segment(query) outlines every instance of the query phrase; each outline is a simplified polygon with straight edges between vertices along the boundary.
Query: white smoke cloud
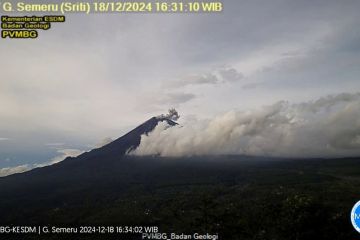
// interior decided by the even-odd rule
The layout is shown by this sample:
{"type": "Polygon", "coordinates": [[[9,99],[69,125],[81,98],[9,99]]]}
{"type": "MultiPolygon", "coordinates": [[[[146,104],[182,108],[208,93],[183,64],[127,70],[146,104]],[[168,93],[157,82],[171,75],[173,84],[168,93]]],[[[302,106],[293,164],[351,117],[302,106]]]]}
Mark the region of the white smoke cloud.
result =
{"type": "Polygon", "coordinates": [[[333,157],[352,156],[360,154],[360,94],[349,94],[342,94],[324,97],[314,101],[297,104],[293,104],[283,101],[252,111],[231,111],[210,120],[195,120],[186,123],[181,126],[167,127],[165,122],[160,123],[150,134],[141,136],[141,145],[130,154],[141,155],[180,156],[205,155],[234,154],[287,157],[333,157]]]}

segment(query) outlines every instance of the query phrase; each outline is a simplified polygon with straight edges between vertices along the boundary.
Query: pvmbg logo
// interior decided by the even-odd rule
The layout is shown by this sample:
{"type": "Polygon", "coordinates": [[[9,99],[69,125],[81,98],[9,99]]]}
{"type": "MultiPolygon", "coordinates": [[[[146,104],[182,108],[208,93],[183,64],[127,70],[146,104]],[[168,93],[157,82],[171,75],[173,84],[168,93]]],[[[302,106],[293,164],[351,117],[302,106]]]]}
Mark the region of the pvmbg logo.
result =
{"type": "Polygon", "coordinates": [[[354,228],[360,233],[360,201],[358,201],[354,206],[352,209],[351,214],[351,221],[354,228]]]}

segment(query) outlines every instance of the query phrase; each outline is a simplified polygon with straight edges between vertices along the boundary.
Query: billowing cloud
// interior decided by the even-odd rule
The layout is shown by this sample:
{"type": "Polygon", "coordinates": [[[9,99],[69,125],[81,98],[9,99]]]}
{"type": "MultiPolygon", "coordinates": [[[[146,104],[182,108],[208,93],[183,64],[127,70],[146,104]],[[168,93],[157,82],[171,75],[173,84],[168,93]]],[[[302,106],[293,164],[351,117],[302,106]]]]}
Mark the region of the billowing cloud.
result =
{"type": "Polygon", "coordinates": [[[165,118],[169,119],[173,121],[177,121],[180,117],[179,113],[177,112],[175,108],[170,108],[172,109],[169,109],[167,114],[162,114],[157,117],[158,119],[162,119],[165,118]]]}
{"type": "Polygon", "coordinates": [[[138,155],[184,156],[199,155],[238,154],[281,157],[323,157],[352,156],[360,154],[360,94],[344,94],[322,97],[315,101],[293,104],[283,101],[251,111],[231,111],[210,120],[194,120],[179,126],[168,128],[165,123],[160,124],[148,135],[142,135],[140,146],[132,153],[138,155]]]}
{"type": "Polygon", "coordinates": [[[43,167],[55,164],[60,162],[64,160],[65,158],[70,157],[74,157],[79,155],[84,152],[83,151],[76,149],[60,149],[57,151],[60,155],[57,156],[53,158],[49,161],[44,163],[26,164],[13,167],[9,167],[3,168],[0,169],[0,177],[2,177],[7,176],[12,174],[25,172],[35,168],[43,167]]]}

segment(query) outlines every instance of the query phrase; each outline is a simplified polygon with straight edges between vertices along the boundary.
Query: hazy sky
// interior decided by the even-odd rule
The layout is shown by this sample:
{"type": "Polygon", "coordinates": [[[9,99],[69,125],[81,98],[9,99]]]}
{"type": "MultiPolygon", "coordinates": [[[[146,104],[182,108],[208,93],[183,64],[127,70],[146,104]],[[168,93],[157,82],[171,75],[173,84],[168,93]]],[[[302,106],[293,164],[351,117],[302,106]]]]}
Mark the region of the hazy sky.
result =
{"type": "Polygon", "coordinates": [[[176,107],[183,117],[207,118],[231,110],[247,110],[284,99],[293,103],[317,99],[328,94],[355,93],[360,90],[360,0],[316,0],[312,1],[272,0],[231,0],[224,1],[224,12],[217,14],[124,14],[93,15],[68,14],[66,23],[54,23],[51,30],[41,32],[37,40],[0,40],[0,168],[53,161],[54,157],[70,152],[90,149],[107,137],[115,138],[154,115],[165,112],[170,107],[176,107]]]}

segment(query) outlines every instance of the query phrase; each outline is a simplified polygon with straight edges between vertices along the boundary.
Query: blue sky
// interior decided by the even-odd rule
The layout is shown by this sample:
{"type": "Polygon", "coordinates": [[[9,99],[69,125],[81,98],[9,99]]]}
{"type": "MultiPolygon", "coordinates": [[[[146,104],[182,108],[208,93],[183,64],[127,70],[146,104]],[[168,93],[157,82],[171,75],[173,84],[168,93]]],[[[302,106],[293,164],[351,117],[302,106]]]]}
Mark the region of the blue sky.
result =
{"type": "Polygon", "coordinates": [[[253,109],[282,100],[297,103],[316,99],[330,94],[355,93],[360,90],[360,28],[360,2],[348,0],[341,1],[329,0],[301,1],[273,0],[224,1],[224,12],[217,14],[125,14],[92,15],[69,14],[65,23],[54,24],[51,30],[41,33],[37,40],[1,40],[0,47],[1,56],[0,63],[0,168],[46,163],[57,157],[65,156],[66,149],[84,151],[94,147],[107,138],[116,138],[152,116],[166,112],[169,107],[176,107],[184,119],[191,118],[210,118],[228,111],[253,109]]]}

